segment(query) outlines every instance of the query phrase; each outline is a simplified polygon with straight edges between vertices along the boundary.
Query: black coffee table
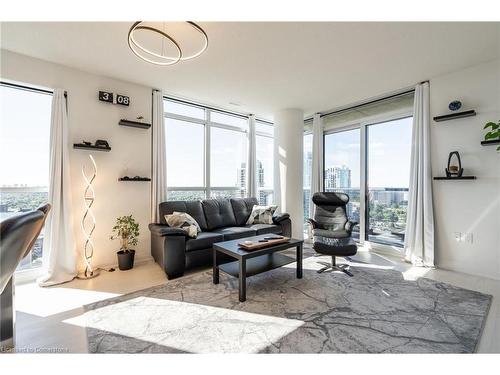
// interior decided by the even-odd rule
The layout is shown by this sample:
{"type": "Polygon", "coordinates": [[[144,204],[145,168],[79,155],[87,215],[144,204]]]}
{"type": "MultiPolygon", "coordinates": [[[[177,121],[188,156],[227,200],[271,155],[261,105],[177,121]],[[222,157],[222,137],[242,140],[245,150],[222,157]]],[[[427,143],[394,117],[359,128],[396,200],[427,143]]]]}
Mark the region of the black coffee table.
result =
{"type": "Polygon", "coordinates": [[[297,278],[302,278],[302,264],[303,240],[291,239],[284,243],[273,245],[260,249],[248,251],[239,247],[238,244],[244,241],[254,241],[273,236],[273,234],[263,235],[216,243],[213,246],[213,284],[219,284],[219,270],[224,272],[239,279],[239,301],[243,303],[246,299],[246,278],[264,272],[295,262],[297,262],[296,273],[297,278]],[[236,261],[220,264],[218,262],[218,253],[223,253],[231,257],[236,259],[236,261]],[[279,252],[294,247],[296,248],[296,259],[279,253],[279,252]]]}

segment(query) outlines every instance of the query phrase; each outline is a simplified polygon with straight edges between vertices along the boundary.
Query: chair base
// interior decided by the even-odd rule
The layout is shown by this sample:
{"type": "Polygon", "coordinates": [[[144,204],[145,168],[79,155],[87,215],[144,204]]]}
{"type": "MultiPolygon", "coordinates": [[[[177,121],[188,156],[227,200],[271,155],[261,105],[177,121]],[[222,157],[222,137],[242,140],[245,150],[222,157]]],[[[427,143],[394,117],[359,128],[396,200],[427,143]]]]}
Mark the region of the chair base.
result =
{"type": "Polygon", "coordinates": [[[328,271],[339,271],[344,273],[351,277],[355,276],[349,271],[350,266],[346,264],[341,264],[337,265],[336,262],[335,256],[332,256],[332,262],[331,264],[326,262],[316,262],[321,265],[325,266],[316,272],[318,273],[322,273],[328,271]]]}

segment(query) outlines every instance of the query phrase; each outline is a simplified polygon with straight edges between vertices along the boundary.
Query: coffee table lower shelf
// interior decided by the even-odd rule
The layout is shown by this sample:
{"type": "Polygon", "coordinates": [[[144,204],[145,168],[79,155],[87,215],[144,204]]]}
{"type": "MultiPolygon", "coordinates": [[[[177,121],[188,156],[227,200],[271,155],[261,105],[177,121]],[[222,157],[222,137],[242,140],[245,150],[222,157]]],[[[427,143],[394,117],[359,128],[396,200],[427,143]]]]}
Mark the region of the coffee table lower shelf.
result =
{"type": "MultiPolygon", "coordinates": [[[[251,276],[274,269],[281,267],[288,264],[296,262],[296,259],[290,257],[279,253],[275,253],[271,254],[263,255],[248,259],[246,263],[246,276],[251,276]]],[[[239,261],[235,261],[219,265],[218,268],[225,273],[238,278],[239,276],[239,261]]]]}

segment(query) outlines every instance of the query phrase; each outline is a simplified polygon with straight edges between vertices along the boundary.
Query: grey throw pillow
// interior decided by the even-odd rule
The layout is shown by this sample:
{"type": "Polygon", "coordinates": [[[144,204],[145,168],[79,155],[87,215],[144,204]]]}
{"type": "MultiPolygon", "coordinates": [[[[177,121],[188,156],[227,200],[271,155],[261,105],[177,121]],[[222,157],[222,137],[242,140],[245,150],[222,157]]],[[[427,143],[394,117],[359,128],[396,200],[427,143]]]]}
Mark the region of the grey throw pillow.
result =
{"type": "Polygon", "coordinates": [[[251,213],[246,223],[247,224],[272,224],[273,222],[272,217],[278,206],[274,205],[264,206],[254,205],[251,213]]]}
{"type": "Polygon", "coordinates": [[[184,212],[174,212],[169,215],[165,215],[165,219],[168,225],[171,227],[179,228],[185,230],[188,236],[192,238],[196,238],[201,229],[199,225],[193,217],[188,214],[184,212]]]}

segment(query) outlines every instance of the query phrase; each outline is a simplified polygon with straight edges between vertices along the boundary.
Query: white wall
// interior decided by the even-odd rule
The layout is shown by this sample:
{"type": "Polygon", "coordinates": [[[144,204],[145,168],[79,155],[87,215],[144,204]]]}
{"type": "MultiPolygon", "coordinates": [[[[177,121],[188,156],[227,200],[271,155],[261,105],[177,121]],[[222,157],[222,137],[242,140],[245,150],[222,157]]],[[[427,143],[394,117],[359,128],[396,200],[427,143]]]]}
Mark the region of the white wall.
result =
{"type": "Polygon", "coordinates": [[[276,198],[276,202],[279,206],[279,211],[289,213],[292,221],[292,237],[302,239],[303,237],[303,138],[304,114],[302,110],[296,109],[287,109],[276,112],[274,118],[274,164],[275,178],[274,182],[276,198]]]}
{"type": "Polygon", "coordinates": [[[495,61],[430,79],[431,95],[431,117],[448,113],[448,103],[455,99],[462,101],[464,110],[475,109],[478,116],[437,123],[431,120],[432,167],[434,176],[443,175],[449,152],[456,150],[460,153],[465,174],[478,176],[476,181],[433,181],[436,243],[436,259],[438,267],[491,278],[500,279],[500,155],[493,146],[480,146],[485,132],[482,128],[486,122],[500,120],[500,61],[495,61]],[[454,232],[473,232],[473,243],[456,243],[454,232]]]}
{"type": "Polygon", "coordinates": [[[9,80],[52,88],[65,88],[68,93],[68,107],[70,134],[70,158],[74,216],[74,231],[78,250],[82,252],[83,238],[80,222],[83,212],[83,202],[82,198],[84,183],[81,173],[82,164],[86,163],[90,170],[90,163],[87,152],[73,149],[72,144],[84,140],[93,142],[97,139],[106,139],[112,148],[111,152],[92,152],[97,164],[98,172],[94,185],[96,194],[96,198],[93,208],[97,223],[93,238],[95,243],[94,265],[112,265],[117,263],[115,252],[119,249],[119,242],[110,240],[111,229],[117,216],[132,214],[138,220],[140,227],[139,243],[136,247],[136,262],[150,258],[150,243],[148,226],[150,215],[150,182],[118,182],[118,178],[126,174],[130,176],[151,176],[151,130],[122,127],[117,124],[121,118],[134,119],[141,114],[148,123],[151,119],[151,108],[152,88],[87,73],[63,66],[2,50],[1,55],[1,80],[9,80]],[[97,97],[99,89],[129,96],[132,104],[128,107],[99,102],[97,97]]]}

